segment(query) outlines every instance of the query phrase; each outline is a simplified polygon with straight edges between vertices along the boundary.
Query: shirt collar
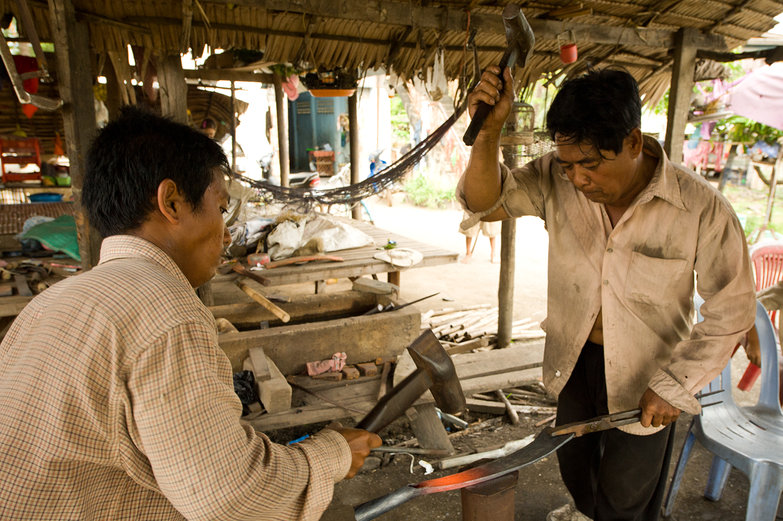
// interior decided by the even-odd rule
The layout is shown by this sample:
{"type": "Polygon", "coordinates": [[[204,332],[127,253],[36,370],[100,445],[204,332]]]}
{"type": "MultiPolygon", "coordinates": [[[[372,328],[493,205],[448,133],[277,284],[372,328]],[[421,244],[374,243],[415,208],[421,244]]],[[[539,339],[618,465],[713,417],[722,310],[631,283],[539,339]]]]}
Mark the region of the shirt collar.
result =
{"type": "Polygon", "coordinates": [[[658,160],[653,176],[647,186],[643,189],[638,198],[638,203],[643,203],[648,201],[655,197],[661,198],[681,210],[685,210],[685,205],[682,199],[679,183],[677,177],[674,172],[675,168],[669,159],[658,141],[650,136],[644,136],[644,151],[649,154],[658,159],[658,160]]]}
{"type": "Polygon", "coordinates": [[[192,286],[176,263],[161,249],[152,243],[137,236],[129,235],[114,235],[104,239],[101,246],[99,265],[103,264],[112,260],[126,258],[144,258],[152,261],[160,265],[168,271],[176,278],[185,284],[190,288],[192,286]]]}

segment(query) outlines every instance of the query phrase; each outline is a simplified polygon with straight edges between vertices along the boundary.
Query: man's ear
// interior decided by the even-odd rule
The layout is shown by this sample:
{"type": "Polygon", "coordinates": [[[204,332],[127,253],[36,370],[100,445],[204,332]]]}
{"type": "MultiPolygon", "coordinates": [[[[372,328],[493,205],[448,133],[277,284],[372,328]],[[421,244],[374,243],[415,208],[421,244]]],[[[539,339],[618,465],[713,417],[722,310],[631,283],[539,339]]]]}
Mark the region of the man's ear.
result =
{"type": "Polygon", "coordinates": [[[639,127],[633,129],[625,139],[626,146],[628,147],[627,149],[632,158],[636,158],[642,153],[643,147],[643,135],[639,127]]]}
{"type": "Polygon", "coordinates": [[[165,219],[172,224],[178,223],[181,217],[182,208],[185,203],[185,198],[173,180],[169,179],[164,179],[158,186],[156,197],[157,208],[165,219]]]}

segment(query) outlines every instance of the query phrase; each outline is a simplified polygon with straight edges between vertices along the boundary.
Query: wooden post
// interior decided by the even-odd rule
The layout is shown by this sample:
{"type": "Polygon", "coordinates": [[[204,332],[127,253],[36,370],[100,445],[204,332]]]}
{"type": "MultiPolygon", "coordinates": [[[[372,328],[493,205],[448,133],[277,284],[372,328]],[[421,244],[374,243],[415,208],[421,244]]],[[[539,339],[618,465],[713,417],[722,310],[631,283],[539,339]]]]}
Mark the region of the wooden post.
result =
{"type": "Polygon", "coordinates": [[[235,84],[232,79],[230,83],[231,93],[230,107],[231,115],[231,122],[230,129],[231,135],[232,155],[231,159],[232,163],[232,171],[236,172],[236,155],[237,151],[236,134],[236,119],[235,96],[235,84]]]}
{"type": "Polygon", "coordinates": [[[511,340],[513,317],[514,282],[515,264],[515,249],[516,219],[507,219],[502,222],[501,233],[501,250],[500,254],[501,260],[499,275],[498,300],[498,323],[497,348],[509,347],[511,340]]]}
{"type": "Polygon", "coordinates": [[[184,124],[188,124],[187,115],[187,86],[181,62],[181,57],[178,53],[173,55],[168,55],[161,59],[158,68],[158,78],[160,86],[161,111],[163,115],[171,118],[175,121],[184,124]]]}
{"type": "Polygon", "coordinates": [[[670,160],[676,163],[683,163],[683,150],[684,134],[689,112],[691,95],[693,89],[696,54],[697,49],[693,42],[696,35],[694,30],[689,28],[682,28],[675,35],[675,51],[668,109],[666,135],[664,148],[670,160]]]}
{"type": "Polygon", "coordinates": [[[81,196],[83,185],[86,152],[96,131],[96,121],[92,85],[92,70],[90,57],[88,28],[82,23],[76,22],[75,9],[71,0],[49,0],[50,21],[55,45],[58,74],[58,89],[63,102],[62,109],[67,152],[70,162],[70,174],[73,193],[76,204],[76,220],[82,267],[86,270],[97,264],[99,258],[101,237],[99,233],[90,226],[86,213],[81,206],[81,196]]]}
{"type": "Polygon", "coordinates": [[[290,165],[288,139],[288,130],[287,105],[282,88],[282,78],[278,73],[274,73],[274,83],[277,123],[278,148],[280,167],[280,184],[285,187],[289,186],[290,165]]]}
{"type": "MultiPolygon", "coordinates": [[[[350,174],[350,182],[352,185],[359,182],[359,143],[358,120],[358,96],[359,88],[348,98],[349,130],[350,156],[351,169],[350,174]]],[[[352,209],[352,218],[358,220],[362,220],[361,206],[357,203],[352,209]]]]}
{"type": "Polygon", "coordinates": [[[122,99],[122,94],[120,90],[122,87],[119,82],[113,65],[111,60],[107,58],[104,68],[104,74],[106,78],[107,95],[106,104],[110,120],[114,120],[118,116],[120,108],[123,104],[122,99]]]}

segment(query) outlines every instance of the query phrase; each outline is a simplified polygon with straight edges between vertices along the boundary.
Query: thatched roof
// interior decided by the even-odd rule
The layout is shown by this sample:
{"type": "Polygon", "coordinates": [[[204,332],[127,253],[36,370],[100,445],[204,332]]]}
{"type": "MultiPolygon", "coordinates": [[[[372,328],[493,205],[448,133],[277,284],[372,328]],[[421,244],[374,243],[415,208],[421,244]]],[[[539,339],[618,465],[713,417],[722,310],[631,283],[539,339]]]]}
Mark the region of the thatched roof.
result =
{"type": "MultiPolygon", "coordinates": [[[[445,66],[448,77],[457,77],[466,58],[461,49],[473,29],[481,68],[498,60],[506,44],[500,14],[508,0],[484,1],[433,0],[429,1],[325,0],[135,0],[72,0],[81,18],[89,23],[91,43],[96,52],[123,49],[128,44],[156,49],[158,53],[210,48],[239,48],[263,51],[265,62],[366,69],[386,67],[407,79],[431,65],[439,48],[446,52],[445,66]]],[[[672,61],[672,33],[683,27],[697,29],[700,46],[717,50],[730,50],[774,27],[773,17],[783,12],[783,2],[772,0],[602,0],[575,2],[568,0],[542,0],[521,3],[522,10],[536,34],[535,53],[523,75],[536,79],[541,73],[561,70],[557,34],[572,29],[579,47],[580,62],[625,65],[643,84],[665,79],[672,61]]],[[[37,26],[44,40],[50,40],[49,15],[46,1],[31,1],[37,26]]],[[[0,0],[3,11],[15,11],[14,0],[0,0]]]]}
{"type": "MultiPolygon", "coordinates": [[[[408,79],[431,66],[439,49],[445,51],[445,73],[451,78],[459,77],[464,70],[471,68],[471,55],[464,53],[464,45],[474,32],[480,68],[497,62],[506,46],[501,13],[508,0],[412,0],[408,1],[342,0],[72,0],[80,19],[89,24],[91,46],[96,53],[124,50],[128,44],[153,49],[157,55],[195,50],[199,54],[204,47],[261,51],[266,64],[288,63],[298,66],[368,70],[382,67],[408,79]]],[[[525,84],[545,73],[559,73],[580,68],[584,64],[625,66],[640,82],[644,92],[656,98],[667,88],[673,59],[674,33],[681,28],[692,28],[698,47],[715,51],[728,51],[774,27],[773,17],[783,12],[782,0],[598,0],[575,2],[568,0],[534,0],[519,4],[536,36],[535,54],[520,74],[525,84]],[[579,49],[579,61],[565,67],[559,59],[558,35],[572,29],[579,49]]],[[[41,39],[51,41],[48,3],[43,0],[29,0],[41,39]]],[[[17,9],[15,0],[0,0],[0,7],[5,13],[17,9]]]]}

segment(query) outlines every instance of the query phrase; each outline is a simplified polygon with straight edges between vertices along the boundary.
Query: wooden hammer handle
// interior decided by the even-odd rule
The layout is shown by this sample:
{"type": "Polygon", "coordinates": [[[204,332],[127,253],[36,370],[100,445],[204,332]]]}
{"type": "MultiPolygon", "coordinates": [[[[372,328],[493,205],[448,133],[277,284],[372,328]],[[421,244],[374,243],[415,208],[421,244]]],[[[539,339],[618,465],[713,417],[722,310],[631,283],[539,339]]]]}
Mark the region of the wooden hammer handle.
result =
{"type": "Polygon", "coordinates": [[[239,280],[236,283],[238,287],[256,302],[261,305],[285,323],[290,320],[290,315],[282,309],[273,303],[256,290],[248,285],[246,282],[239,280]]]}

